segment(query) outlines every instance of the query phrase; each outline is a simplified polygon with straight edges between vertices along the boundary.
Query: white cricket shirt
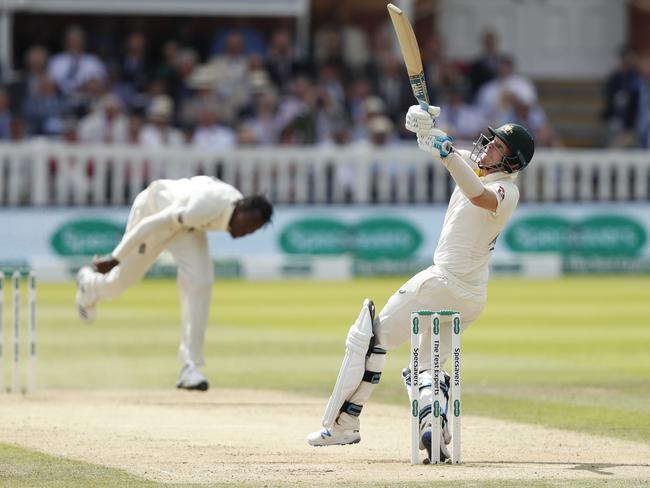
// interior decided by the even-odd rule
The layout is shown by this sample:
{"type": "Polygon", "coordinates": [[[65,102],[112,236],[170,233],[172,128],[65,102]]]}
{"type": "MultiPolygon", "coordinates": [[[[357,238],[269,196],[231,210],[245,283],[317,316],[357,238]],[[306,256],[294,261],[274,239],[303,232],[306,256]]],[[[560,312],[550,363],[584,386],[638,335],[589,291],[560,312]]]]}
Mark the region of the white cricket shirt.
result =
{"type": "MultiPolygon", "coordinates": [[[[472,204],[459,188],[455,188],[450,199],[439,240],[434,255],[434,264],[442,268],[460,283],[459,284],[478,299],[483,299],[487,296],[488,268],[489,257],[498,237],[510,218],[516,207],[519,199],[519,191],[514,182],[515,175],[499,172],[480,178],[485,187],[493,191],[497,197],[497,207],[494,213],[472,204]]],[[[467,155],[462,152],[463,159],[468,160],[467,155]]]]}
{"type": "Polygon", "coordinates": [[[147,204],[151,214],[143,219],[127,232],[112,254],[119,262],[142,242],[156,235],[164,236],[167,240],[171,233],[182,229],[206,231],[227,231],[236,201],[243,198],[242,194],[232,186],[217,179],[205,176],[197,176],[175,180],[164,179],[152,182],[148,189],[147,204]]]}

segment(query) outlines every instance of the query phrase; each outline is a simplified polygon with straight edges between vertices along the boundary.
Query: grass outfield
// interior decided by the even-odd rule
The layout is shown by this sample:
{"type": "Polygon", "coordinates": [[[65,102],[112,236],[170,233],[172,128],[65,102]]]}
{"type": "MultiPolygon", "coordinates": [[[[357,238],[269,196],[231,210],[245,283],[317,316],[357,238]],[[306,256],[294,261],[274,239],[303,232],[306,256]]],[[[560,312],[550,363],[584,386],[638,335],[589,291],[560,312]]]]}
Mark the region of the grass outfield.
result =
{"type": "MultiPolygon", "coordinates": [[[[648,299],[650,277],[588,277],[550,281],[492,280],[488,304],[482,316],[463,336],[463,390],[466,413],[522,421],[650,443],[650,303],[648,299]]],[[[274,388],[328,397],[342,358],[345,334],[365,295],[373,297],[379,308],[404,280],[400,278],[355,280],[348,283],[216,281],[207,341],[205,370],[213,387],[274,388]]],[[[41,284],[38,289],[40,386],[47,388],[143,388],[173,386],[179,367],[175,360],[179,334],[179,304],[174,280],[149,280],[138,285],[118,300],[100,305],[97,322],[87,327],[79,322],[72,307],[73,287],[67,284],[41,284]]],[[[389,354],[386,370],[372,400],[398,404],[406,401],[399,371],[409,362],[407,345],[389,354]]]]}
{"type": "MultiPolygon", "coordinates": [[[[552,427],[650,443],[650,304],[648,300],[650,277],[595,277],[567,278],[557,281],[492,280],[489,301],[483,316],[463,335],[463,383],[464,413],[540,424],[552,427]]],[[[346,283],[216,281],[206,351],[208,363],[205,369],[213,387],[256,388],[287,390],[327,398],[337,374],[343,351],[345,334],[364,297],[371,296],[380,308],[405,278],[361,279],[346,283]]],[[[40,284],[38,290],[39,336],[39,387],[49,389],[172,388],[179,368],[175,358],[179,335],[179,303],[174,280],[149,280],[138,285],[114,302],[101,304],[97,323],[85,327],[76,317],[73,305],[74,287],[69,284],[40,284]]],[[[32,475],[44,470],[60,481],[42,486],[157,486],[144,481],[140,484],[123,472],[59,459],[12,447],[0,446],[0,486],[40,486],[32,475]]],[[[409,362],[407,345],[389,354],[386,370],[372,400],[403,405],[406,399],[399,372],[409,362]]],[[[522,486],[504,482],[489,486],[522,486]]],[[[599,486],[575,482],[569,486],[599,486]]],[[[551,486],[543,483],[525,486],[551,486]]]]}

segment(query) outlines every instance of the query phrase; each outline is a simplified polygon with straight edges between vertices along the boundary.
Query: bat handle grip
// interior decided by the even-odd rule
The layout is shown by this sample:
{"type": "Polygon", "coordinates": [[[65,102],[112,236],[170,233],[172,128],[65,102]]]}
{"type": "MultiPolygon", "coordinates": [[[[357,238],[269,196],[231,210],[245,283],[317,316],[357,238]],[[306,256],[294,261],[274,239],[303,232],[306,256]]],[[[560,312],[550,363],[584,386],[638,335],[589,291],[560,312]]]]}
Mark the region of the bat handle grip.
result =
{"type": "Polygon", "coordinates": [[[429,105],[427,101],[420,99],[418,99],[418,102],[420,106],[424,111],[428,112],[429,108],[429,105]]]}

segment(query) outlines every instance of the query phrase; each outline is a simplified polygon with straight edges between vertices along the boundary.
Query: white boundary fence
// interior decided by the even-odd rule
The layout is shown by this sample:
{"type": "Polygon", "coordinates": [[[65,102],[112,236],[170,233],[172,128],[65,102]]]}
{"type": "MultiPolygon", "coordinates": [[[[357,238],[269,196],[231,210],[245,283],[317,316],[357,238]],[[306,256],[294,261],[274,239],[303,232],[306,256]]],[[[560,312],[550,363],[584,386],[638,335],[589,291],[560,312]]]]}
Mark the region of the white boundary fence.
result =
{"type": "MultiPolygon", "coordinates": [[[[453,185],[446,170],[413,145],[385,148],[321,148],[317,147],[240,149],[216,153],[187,148],[166,149],[153,151],[138,147],[66,145],[48,141],[28,141],[15,144],[0,143],[0,204],[4,206],[33,205],[128,205],[139,191],[154,179],[185,177],[200,174],[215,176],[235,185],[245,194],[262,191],[277,203],[430,203],[447,201],[453,185]]],[[[650,151],[571,150],[538,150],[532,163],[518,179],[522,201],[570,202],[575,201],[650,201],[650,151]]]]}

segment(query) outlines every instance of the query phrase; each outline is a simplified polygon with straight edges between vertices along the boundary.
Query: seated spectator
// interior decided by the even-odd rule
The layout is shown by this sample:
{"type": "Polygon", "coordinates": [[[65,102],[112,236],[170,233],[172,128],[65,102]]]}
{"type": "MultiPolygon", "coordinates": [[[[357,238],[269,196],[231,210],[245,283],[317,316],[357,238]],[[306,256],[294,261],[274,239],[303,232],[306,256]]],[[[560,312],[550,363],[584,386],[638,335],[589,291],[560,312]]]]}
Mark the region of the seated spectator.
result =
{"type": "Polygon", "coordinates": [[[374,91],[385,103],[386,114],[394,121],[403,118],[403,114],[407,111],[409,106],[413,103],[413,95],[409,84],[406,78],[407,74],[403,62],[394,55],[385,56],[378,75],[375,79],[375,86],[374,91]]]}
{"type": "Polygon", "coordinates": [[[317,83],[323,90],[327,91],[329,98],[338,104],[343,105],[345,102],[345,95],[344,80],[338,64],[327,62],[320,66],[318,76],[317,83]]]}
{"type": "Polygon", "coordinates": [[[246,90],[247,84],[246,82],[249,70],[249,59],[244,50],[244,40],[241,34],[235,30],[227,35],[225,52],[211,58],[208,64],[214,75],[217,83],[217,94],[219,98],[223,103],[227,103],[231,112],[236,114],[239,110],[247,101],[250,95],[246,90]]]}
{"type": "Polygon", "coordinates": [[[637,129],[641,147],[650,149],[650,55],[646,55],[639,63],[640,81],[639,95],[637,129]]]}
{"type": "Polygon", "coordinates": [[[467,103],[467,91],[464,86],[458,85],[453,85],[446,90],[446,94],[440,105],[441,112],[436,121],[438,127],[456,139],[471,141],[476,140],[487,123],[481,111],[475,106],[467,103]]]}
{"type": "Polygon", "coordinates": [[[126,144],[135,145],[140,143],[140,135],[143,128],[145,124],[145,120],[142,113],[136,111],[131,113],[128,117],[127,138],[126,144]]]}
{"type": "MultiPolygon", "coordinates": [[[[205,105],[214,106],[219,100],[216,91],[216,80],[213,72],[207,65],[199,65],[191,74],[187,80],[187,86],[192,90],[192,94],[184,99],[179,108],[178,120],[182,126],[186,126],[193,125],[198,118],[200,112],[205,105]]],[[[224,118],[231,120],[233,114],[228,113],[224,118]]]]}
{"type": "Polygon", "coordinates": [[[422,56],[423,67],[429,93],[430,103],[434,105],[439,105],[446,96],[447,90],[465,82],[464,76],[458,67],[446,58],[444,41],[438,36],[433,34],[423,43],[422,56]]]}
{"type": "Polygon", "coordinates": [[[81,142],[88,143],[103,144],[126,143],[128,139],[128,119],[123,112],[123,106],[119,97],[114,94],[107,94],[101,100],[90,114],[81,119],[79,125],[79,138],[81,142]]]}
{"type": "Polygon", "coordinates": [[[66,31],[64,39],[64,50],[51,58],[48,67],[48,75],[54,81],[61,92],[66,96],[70,95],[78,90],[91,79],[105,80],[107,76],[106,69],[103,62],[95,55],[85,52],[85,34],[79,26],[72,26],[66,31]]]}
{"type": "Polygon", "coordinates": [[[62,134],[64,119],[68,113],[70,107],[62,97],[58,93],[56,86],[52,80],[46,76],[39,79],[34,92],[30,92],[24,99],[22,109],[22,114],[25,120],[27,134],[35,136],[38,135],[49,136],[62,134]]]}
{"type": "Polygon", "coordinates": [[[249,55],[255,54],[263,56],[266,50],[266,44],[264,38],[259,31],[252,27],[243,25],[241,26],[224,29],[216,33],[212,42],[211,56],[217,56],[225,53],[229,49],[228,44],[233,33],[240,37],[242,42],[242,50],[244,54],[249,55]]]}
{"type": "Polygon", "coordinates": [[[318,30],[314,36],[314,61],[318,65],[328,62],[334,62],[340,65],[344,75],[347,79],[352,75],[357,75],[361,73],[369,61],[369,45],[367,32],[352,22],[349,9],[335,9],[335,18],[332,23],[318,30]]]}
{"type": "Polygon", "coordinates": [[[496,32],[492,30],[487,30],[482,35],[482,51],[480,55],[472,61],[469,69],[470,93],[470,101],[475,101],[479,91],[484,84],[493,80],[497,75],[498,68],[500,61],[506,56],[498,51],[498,36],[496,32]]]}
{"type": "Polygon", "coordinates": [[[9,99],[7,92],[5,88],[0,88],[0,140],[7,140],[11,139],[12,131],[12,125],[13,117],[10,110],[9,99]]]}
{"type": "Polygon", "coordinates": [[[216,107],[212,104],[207,104],[202,106],[198,114],[197,124],[193,136],[191,143],[198,148],[207,149],[217,151],[228,149],[235,147],[237,143],[237,137],[234,131],[228,127],[219,123],[216,107]]]}
{"type": "Polygon", "coordinates": [[[273,32],[266,55],[264,59],[265,67],[272,81],[278,89],[281,95],[289,94],[293,80],[300,71],[304,71],[307,67],[299,60],[294,47],[294,42],[290,31],[286,29],[281,29],[273,32]]]}
{"type": "Polygon", "coordinates": [[[164,146],[180,146],[184,144],[184,137],[182,132],[176,128],[172,127],[171,123],[174,113],[174,105],[172,99],[166,95],[159,95],[153,98],[147,112],[148,122],[140,132],[139,143],[145,146],[155,148],[160,148],[164,146]]]}
{"type": "Polygon", "coordinates": [[[503,98],[502,107],[497,116],[495,123],[496,127],[508,123],[517,123],[527,128],[532,134],[534,138],[536,147],[556,147],[561,146],[561,142],[554,129],[548,120],[543,108],[537,103],[530,103],[526,100],[520,98],[516,93],[505,91],[502,95],[503,98]]]}
{"type": "Polygon", "coordinates": [[[536,104],[538,99],[537,95],[537,91],[531,80],[524,76],[514,73],[514,62],[512,58],[508,57],[502,57],[498,63],[497,76],[491,81],[483,85],[479,91],[477,97],[477,104],[483,113],[489,123],[494,123],[500,110],[507,97],[504,97],[504,92],[509,92],[513,94],[521,101],[529,105],[536,104]]]}
{"type": "Polygon", "coordinates": [[[637,66],[637,54],[632,48],[625,46],[620,53],[618,67],[609,75],[605,85],[605,106],[602,116],[606,123],[608,132],[607,143],[608,147],[632,147],[638,144],[635,131],[638,116],[639,100],[640,76],[637,66]]]}
{"type": "Polygon", "coordinates": [[[300,74],[294,81],[292,87],[291,94],[283,98],[280,103],[278,110],[277,120],[281,136],[285,143],[296,143],[295,138],[297,127],[293,126],[294,122],[300,118],[298,125],[302,126],[302,129],[307,129],[308,119],[313,118],[316,92],[313,82],[309,77],[300,74]]]}
{"type": "Polygon", "coordinates": [[[49,54],[47,50],[42,45],[34,45],[27,50],[24,59],[24,69],[19,83],[15,92],[17,99],[21,100],[40,91],[42,86],[42,80],[48,78],[47,71],[47,66],[49,54]]]}
{"type": "Polygon", "coordinates": [[[255,102],[253,106],[253,114],[245,123],[251,132],[256,144],[259,145],[273,145],[277,143],[279,138],[278,107],[278,97],[273,91],[268,90],[254,97],[255,102]]]}
{"type": "Polygon", "coordinates": [[[107,92],[107,87],[104,80],[97,78],[90,78],[75,92],[65,98],[68,104],[72,113],[79,119],[90,113],[101,100],[107,92]]]}
{"type": "Polygon", "coordinates": [[[134,32],[128,35],[125,47],[125,51],[121,56],[118,62],[118,81],[114,91],[118,92],[126,105],[130,105],[136,94],[146,91],[151,75],[152,70],[147,58],[147,38],[143,32],[134,32]]]}

